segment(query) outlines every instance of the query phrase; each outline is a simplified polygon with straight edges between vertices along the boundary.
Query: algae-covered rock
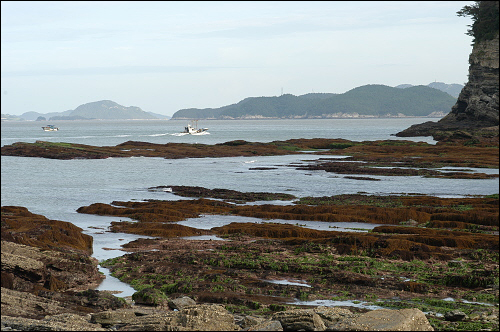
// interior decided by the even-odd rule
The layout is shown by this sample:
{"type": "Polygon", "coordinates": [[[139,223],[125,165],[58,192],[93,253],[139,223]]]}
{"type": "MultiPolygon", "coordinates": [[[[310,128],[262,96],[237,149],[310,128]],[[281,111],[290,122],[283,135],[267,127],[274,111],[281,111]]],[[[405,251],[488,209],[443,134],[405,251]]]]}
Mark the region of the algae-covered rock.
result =
{"type": "Polygon", "coordinates": [[[148,287],[136,292],[132,296],[132,298],[135,302],[137,304],[156,306],[168,303],[168,298],[165,293],[160,290],[153,287],[148,287]]]}

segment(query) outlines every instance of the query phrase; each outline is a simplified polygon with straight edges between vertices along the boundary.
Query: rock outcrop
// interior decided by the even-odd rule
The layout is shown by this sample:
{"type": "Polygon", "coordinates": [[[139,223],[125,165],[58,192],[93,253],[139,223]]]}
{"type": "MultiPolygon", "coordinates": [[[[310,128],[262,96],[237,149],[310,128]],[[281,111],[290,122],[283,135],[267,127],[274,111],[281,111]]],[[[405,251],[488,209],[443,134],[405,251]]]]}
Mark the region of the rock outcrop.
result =
{"type": "Polygon", "coordinates": [[[107,292],[102,292],[90,289],[98,285],[104,277],[98,270],[98,261],[90,256],[92,249],[92,237],[82,233],[82,229],[68,222],[47,219],[46,217],[29,212],[25,207],[5,206],[1,208],[1,300],[2,325],[4,321],[4,316],[10,316],[7,320],[12,322],[11,327],[15,329],[21,329],[19,319],[35,320],[31,324],[33,329],[41,329],[45,324],[53,330],[73,330],[66,320],[41,322],[37,321],[47,316],[54,316],[63,314],[78,315],[99,311],[124,307],[127,303],[107,292]]]}
{"type": "Polygon", "coordinates": [[[438,122],[443,125],[449,125],[473,127],[487,127],[494,126],[499,124],[499,38],[498,35],[495,39],[482,41],[475,45],[469,58],[469,81],[461,92],[456,103],[449,114],[438,122]]]}
{"type": "Polygon", "coordinates": [[[2,214],[2,244],[2,286],[15,290],[35,293],[39,291],[51,291],[84,290],[91,284],[98,285],[104,277],[98,271],[96,258],[91,257],[93,240],[91,236],[82,233],[82,229],[68,222],[54,220],[50,220],[43,216],[31,213],[25,207],[5,206],[1,208],[2,214]]]}
{"type": "Polygon", "coordinates": [[[237,317],[226,310],[223,305],[215,304],[198,304],[185,307],[178,311],[161,310],[150,308],[141,308],[121,309],[104,311],[88,315],[60,314],[45,317],[39,320],[6,316],[2,316],[2,330],[11,328],[16,330],[73,331],[81,330],[94,331],[112,330],[125,331],[298,331],[434,331],[433,327],[429,323],[423,312],[418,309],[407,309],[395,310],[383,309],[362,313],[354,313],[344,308],[317,307],[310,309],[295,309],[278,313],[266,318],[249,316],[237,317]]]}
{"type": "Polygon", "coordinates": [[[498,142],[499,110],[499,37],[497,32],[496,36],[492,39],[480,40],[475,42],[469,58],[469,77],[457,100],[450,113],[436,123],[431,121],[415,125],[396,134],[398,137],[432,136],[438,141],[461,140],[469,140],[484,141],[496,136],[498,142]]]}

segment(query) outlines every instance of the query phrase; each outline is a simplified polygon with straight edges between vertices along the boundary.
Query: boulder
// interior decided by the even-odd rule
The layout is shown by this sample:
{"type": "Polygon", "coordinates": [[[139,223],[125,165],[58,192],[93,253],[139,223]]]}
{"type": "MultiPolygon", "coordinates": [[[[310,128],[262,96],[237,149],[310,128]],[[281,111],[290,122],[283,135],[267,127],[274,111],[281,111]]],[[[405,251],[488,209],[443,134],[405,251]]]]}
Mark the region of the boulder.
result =
{"type": "Polygon", "coordinates": [[[459,321],[463,320],[467,318],[467,315],[463,312],[459,310],[452,310],[447,312],[446,312],[444,316],[445,320],[450,321],[459,321]]]}
{"type": "Polygon", "coordinates": [[[418,309],[403,309],[399,310],[383,309],[374,310],[363,314],[351,321],[346,323],[341,330],[370,331],[434,331],[433,327],[431,326],[424,313],[418,309]]]}
{"type": "Polygon", "coordinates": [[[324,323],[327,327],[331,326],[339,322],[339,321],[343,321],[356,318],[360,314],[352,313],[349,309],[337,307],[330,307],[320,306],[313,309],[316,314],[320,316],[324,323]]]}
{"type": "Polygon", "coordinates": [[[326,327],[323,321],[319,315],[315,313],[313,309],[293,309],[288,311],[278,312],[272,315],[272,320],[276,320],[280,322],[282,326],[284,331],[295,331],[299,330],[310,331],[324,331],[326,327]]]}
{"type": "Polygon", "coordinates": [[[169,307],[173,310],[180,310],[185,307],[188,306],[196,305],[196,302],[192,299],[189,297],[185,296],[183,297],[177,298],[169,301],[168,304],[169,307]]]}
{"type": "Polygon", "coordinates": [[[2,260],[1,269],[4,275],[9,277],[9,288],[16,290],[32,292],[42,289],[54,291],[62,291],[71,289],[75,290],[96,285],[105,277],[98,273],[98,263],[96,259],[84,253],[78,252],[62,252],[54,250],[42,250],[39,248],[7,241],[1,241],[2,260]]]}
{"type": "Polygon", "coordinates": [[[202,304],[200,305],[188,306],[178,312],[174,312],[174,316],[170,324],[171,327],[179,328],[179,330],[201,331],[236,331],[240,329],[234,322],[234,316],[225,309],[224,306],[216,304],[202,304]]]}
{"type": "Polygon", "coordinates": [[[200,305],[188,306],[178,311],[160,311],[153,314],[135,317],[131,322],[123,326],[116,329],[122,331],[235,331],[239,330],[239,326],[234,323],[234,317],[222,305],[214,304],[204,304],[200,305]]]}

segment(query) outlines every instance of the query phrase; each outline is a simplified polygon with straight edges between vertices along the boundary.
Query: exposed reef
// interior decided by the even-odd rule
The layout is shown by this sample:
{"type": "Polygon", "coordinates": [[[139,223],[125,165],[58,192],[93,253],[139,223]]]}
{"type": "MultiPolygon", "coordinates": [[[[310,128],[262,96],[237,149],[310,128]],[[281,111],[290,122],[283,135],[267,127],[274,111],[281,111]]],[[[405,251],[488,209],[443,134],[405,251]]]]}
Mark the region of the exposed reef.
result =
{"type": "MultiPolygon", "coordinates": [[[[94,205],[80,208],[79,212],[103,214],[112,212],[121,216],[135,216],[139,222],[114,222],[110,229],[142,234],[158,225],[155,231],[147,234],[158,237],[154,239],[139,239],[122,246],[131,253],[104,263],[119,278],[155,300],[154,305],[176,298],[188,295],[197,302],[223,304],[230,312],[272,315],[276,312],[289,312],[294,301],[337,300],[372,301],[381,307],[394,305],[411,308],[421,300],[422,310],[439,310],[443,315],[450,309],[435,309],[444,297],[454,297],[498,299],[498,201],[497,194],[490,197],[446,198],[417,195],[397,196],[376,196],[356,194],[325,197],[304,197],[290,205],[241,205],[207,199],[174,201],[112,202],[116,206],[94,205]],[[189,240],[178,238],[190,235],[167,226],[177,225],[166,222],[174,207],[176,219],[193,218],[192,210],[199,214],[217,214],[247,216],[265,219],[260,223],[235,222],[198,233],[217,235],[227,241],[189,240]],[[369,232],[347,232],[314,230],[299,225],[298,220],[357,222],[388,224],[374,228],[369,232]],[[151,222],[151,211],[156,211],[161,222],[151,222]],[[291,224],[273,223],[273,219],[291,220],[291,224]]],[[[429,316],[434,327],[450,326],[444,317],[429,316]]],[[[351,313],[368,311],[363,308],[351,308],[351,313]]],[[[485,322],[480,326],[491,327],[491,321],[485,322]]],[[[455,303],[453,307],[468,311],[460,305],[455,303]]],[[[217,192],[199,190],[204,194],[217,192]]],[[[183,225],[183,230],[191,229],[183,225]]]]}
{"type": "MultiPolygon", "coordinates": [[[[425,311],[436,311],[443,315],[426,314],[432,326],[439,330],[476,325],[489,330],[498,326],[490,320],[477,320],[484,308],[491,308],[491,317],[498,317],[498,308],[473,306],[441,300],[447,297],[494,302],[498,300],[498,197],[442,198],[416,195],[404,196],[339,195],[328,197],[305,197],[288,206],[264,205],[238,205],[204,199],[182,201],[123,202],[114,202],[127,216],[141,210],[147,215],[153,207],[157,212],[170,210],[169,206],[175,206],[178,212],[185,203],[185,211],[195,210],[202,214],[214,212],[215,201],[220,211],[215,214],[245,215],[270,220],[259,223],[247,223],[235,222],[208,230],[204,234],[216,234],[226,241],[179,239],[186,234],[159,234],[153,239],[139,239],[122,246],[130,253],[103,263],[120,279],[133,285],[138,291],[138,299],[146,295],[150,305],[158,306],[172,298],[188,296],[197,302],[220,304],[235,314],[249,313],[275,318],[281,313],[289,316],[296,301],[347,300],[372,303],[383,307],[408,308],[416,306],[425,311]],[[296,224],[297,220],[346,221],[387,223],[368,232],[346,232],[313,230],[296,224]],[[466,311],[463,322],[451,324],[444,316],[459,308],[466,311]],[[289,219],[291,224],[273,223],[272,218],[289,219]]],[[[79,211],[102,214],[109,207],[92,205],[79,211]]],[[[370,311],[364,307],[350,307],[350,314],[370,311]]],[[[142,224],[148,228],[155,222],[138,222],[133,223],[139,230],[142,224]]],[[[164,221],[156,224],[170,225],[164,221]]]]}
{"type": "Polygon", "coordinates": [[[461,249],[479,249],[498,250],[498,236],[484,234],[498,231],[498,197],[457,198],[441,198],[425,196],[391,196],[385,197],[362,195],[341,195],[332,197],[304,198],[292,205],[239,205],[206,199],[173,201],[125,202],[114,202],[110,205],[101,203],[79,208],[77,212],[93,214],[134,218],[140,222],[112,222],[111,230],[122,232],[163,237],[173,237],[214,234],[219,236],[238,233],[267,238],[286,239],[295,243],[310,242],[329,243],[342,253],[350,253],[357,250],[367,250],[377,257],[390,257],[409,260],[416,258],[448,257],[441,247],[455,247],[461,249]],[[293,225],[275,224],[272,219],[299,221],[355,222],[397,225],[398,227],[375,228],[368,234],[356,234],[331,231],[319,231],[293,225]],[[259,224],[249,223],[232,223],[225,226],[213,228],[209,231],[168,223],[198,217],[202,214],[233,215],[258,218],[271,221],[259,224]],[[427,227],[412,229],[407,225],[418,225],[427,227]],[[439,228],[449,228],[455,231],[443,230],[439,228]],[[405,234],[399,233],[400,228],[405,234]]]}
{"type": "MultiPolygon", "coordinates": [[[[113,147],[98,147],[78,144],[41,142],[31,143],[16,143],[1,147],[1,154],[7,156],[21,156],[66,159],[85,159],[140,156],[169,158],[173,159],[188,158],[243,156],[261,156],[295,154],[311,151],[318,155],[346,156],[343,160],[318,159],[314,164],[305,165],[296,163],[289,166],[301,169],[320,170],[350,175],[416,176],[473,179],[485,179],[499,176],[495,174],[487,174],[462,170],[441,170],[437,168],[450,167],[498,168],[499,158],[498,144],[470,144],[466,146],[459,144],[441,144],[433,145],[421,142],[385,140],[356,142],[342,139],[292,139],[285,141],[276,141],[268,143],[252,143],[244,141],[234,141],[213,145],[172,143],[160,144],[141,142],[126,142],[113,147]]],[[[262,193],[249,193],[242,197],[234,197],[235,200],[251,200],[288,199],[293,197],[281,193],[274,198],[262,193]]],[[[176,187],[177,193],[189,197],[204,197],[197,188],[186,188],[176,187]]],[[[220,199],[235,194],[228,190],[220,189],[211,189],[218,192],[220,199]]],[[[376,180],[378,179],[358,176],[357,180],[376,180]]],[[[165,190],[172,187],[159,187],[149,190],[165,190]]],[[[205,194],[214,196],[212,192],[205,194]]]]}
{"type": "Polygon", "coordinates": [[[129,141],[113,146],[93,146],[81,144],[69,143],[58,143],[52,142],[38,141],[34,143],[17,142],[10,145],[1,146],[2,155],[49,158],[54,159],[103,159],[113,157],[160,157],[170,159],[212,157],[227,157],[244,156],[267,155],[282,155],[296,153],[296,152],[281,148],[274,144],[266,143],[253,143],[244,141],[235,143],[231,142],[213,145],[180,143],[174,143],[158,144],[146,142],[129,141]]]}
{"type": "Polygon", "coordinates": [[[279,193],[253,192],[243,192],[232,190],[217,188],[213,189],[209,189],[197,186],[155,186],[147,189],[151,191],[158,191],[171,192],[177,195],[185,197],[213,198],[220,199],[230,202],[240,203],[247,202],[281,200],[290,201],[297,198],[291,194],[279,193]]]}
{"type": "MultiPolygon", "coordinates": [[[[377,330],[389,323],[405,330],[432,330],[430,323],[420,309],[402,310],[382,310],[366,313],[340,308],[317,307],[313,309],[295,309],[291,306],[273,306],[264,313],[245,314],[234,308],[231,303],[239,303],[254,309],[264,308],[265,304],[255,300],[260,296],[240,293],[230,301],[219,304],[221,298],[210,291],[195,297],[201,304],[186,296],[175,298],[171,296],[178,290],[198,289],[201,284],[194,278],[191,283],[182,280],[183,267],[177,271],[176,283],[156,288],[133,284],[140,290],[134,294],[136,305],[131,307],[122,299],[117,298],[109,293],[86,289],[92,282],[103,277],[96,273],[96,262],[90,259],[86,249],[81,249],[83,239],[88,241],[89,237],[80,235],[77,228],[68,223],[60,222],[30,213],[26,208],[10,206],[2,208],[2,320],[2,330],[84,331],[135,330],[201,330],[233,331],[240,330],[265,330],[282,331],[299,327],[306,330],[328,330],[335,326],[350,329],[357,329],[362,326],[366,330],[377,330]],[[18,244],[28,238],[32,239],[31,245],[18,244]],[[41,249],[33,245],[38,245],[47,249],[41,249]],[[73,237],[66,237],[70,231],[73,237]],[[164,288],[169,290],[162,294],[164,288]]],[[[143,261],[147,267],[141,275],[156,278],[158,270],[167,272],[161,259],[154,263],[148,260],[143,261]]],[[[206,286],[219,285],[219,274],[213,274],[210,270],[203,271],[201,264],[196,271],[207,275],[206,286]]],[[[132,251],[141,241],[148,243],[145,239],[126,245],[132,251]]],[[[134,254],[133,259],[141,258],[143,254],[134,254]]],[[[181,243],[185,249],[189,241],[181,243]]],[[[170,252],[167,256],[178,257],[170,252]]],[[[162,276],[166,282],[169,275],[162,276]]]]}

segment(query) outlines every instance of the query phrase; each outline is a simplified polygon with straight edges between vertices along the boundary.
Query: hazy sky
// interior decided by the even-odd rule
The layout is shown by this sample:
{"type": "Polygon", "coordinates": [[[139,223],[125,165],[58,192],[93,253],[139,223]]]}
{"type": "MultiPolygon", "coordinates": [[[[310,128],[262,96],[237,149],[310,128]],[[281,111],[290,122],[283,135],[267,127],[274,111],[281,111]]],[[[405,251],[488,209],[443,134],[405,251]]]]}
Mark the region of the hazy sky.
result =
{"type": "Polygon", "coordinates": [[[456,12],[474,1],[265,1],[205,2],[63,1],[46,2],[1,1],[1,112],[21,115],[29,110],[44,113],[65,111],[86,103],[107,99],[125,106],[137,106],[146,111],[170,115],[183,108],[214,108],[236,103],[247,97],[278,96],[283,92],[298,95],[314,92],[341,93],[365,84],[380,84],[395,86],[401,84],[426,85],[434,81],[463,84],[467,81],[469,55],[472,49],[472,37],[465,34],[471,21],[470,17],[457,17],[456,12]]]}

